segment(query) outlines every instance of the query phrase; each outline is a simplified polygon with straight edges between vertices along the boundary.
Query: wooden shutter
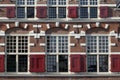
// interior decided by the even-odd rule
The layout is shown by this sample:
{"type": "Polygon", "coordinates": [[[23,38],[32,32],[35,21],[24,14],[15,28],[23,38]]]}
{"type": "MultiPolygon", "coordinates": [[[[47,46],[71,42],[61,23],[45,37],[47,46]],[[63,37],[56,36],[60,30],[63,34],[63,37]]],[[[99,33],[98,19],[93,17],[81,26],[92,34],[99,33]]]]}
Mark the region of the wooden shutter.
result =
{"type": "Polygon", "coordinates": [[[47,16],[47,7],[37,7],[37,17],[40,18],[46,18],[47,16]]]}
{"type": "Polygon", "coordinates": [[[7,7],[7,17],[10,18],[14,18],[15,16],[15,7],[7,7]]]}
{"type": "Polygon", "coordinates": [[[111,72],[120,72],[120,55],[111,55],[111,72]]]}
{"type": "Polygon", "coordinates": [[[71,68],[70,67],[71,72],[85,72],[86,70],[86,59],[85,55],[81,55],[73,54],[75,55],[71,55],[70,58],[70,66],[71,68]]]}
{"type": "Polygon", "coordinates": [[[71,18],[77,18],[78,16],[78,8],[76,7],[68,7],[68,17],[71,18]]]}
{"type": "Polygon", "coordinates": [[[30,55],[30,72],[45,72],[45,55],[30,55]]]}
{"type": "Polygon", "coordinates": [[[4,60],[5,56],[4,55],[0,55],[0,72],[4,72],[5,70],[5,69],[4,66],[5,68],[4,64],[4,60]]]}
{"type": "Polygon", "coordinates": [[[100,7],[100,17],[103,18],[107,18],[109,16],[108,13],[108,7],[100,7]]]}

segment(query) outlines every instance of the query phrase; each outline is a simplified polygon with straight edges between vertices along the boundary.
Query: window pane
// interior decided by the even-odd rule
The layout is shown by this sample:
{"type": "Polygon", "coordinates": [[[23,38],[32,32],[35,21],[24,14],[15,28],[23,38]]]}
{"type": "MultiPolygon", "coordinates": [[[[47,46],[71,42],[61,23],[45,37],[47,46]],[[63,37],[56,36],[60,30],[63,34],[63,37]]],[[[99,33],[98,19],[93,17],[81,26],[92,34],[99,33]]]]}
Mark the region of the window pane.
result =
{"type": "Polygon", "coordinates": [[[28,7],[27,10],[27,18],[34,18],[34,7],[28,7]]]}
{"type": "Polygon", "coordinates": [[[88,5],[88,0],[80,0],[80,5],[88,5]]]}
{"type": "Polygon", "coordinates": [[[87,52],[89,53],[93,53],[97,52],[97,37],[95,36],[87,36],[87,52]]]}
{"type": "Polygon", "coordinates": [[[30,5],[34,5],[34,2],[36,1],[32,0],[27,0],[27,4],[30,5]]]}
{"type": "Polygon", "coordinates": [[[18,52],[21,53],[27,53],[28,51],[28,37],[26,36],[18,36],[18,52]]]}
{"type": "Polygon", "coordinates": [[[108,72],[108,56],[106,55],[100,55],[99,58],[99,71],[102,72],[108,72]]]}
{"type": "Polygon", "coordinates": [[[68,72],[68,56],[66,55],[59,55],[59,72],[68,72]]]}
{"type": "Polygon", "coordinates": [[[105,53],[109,51],[109,46],[108,43],[109,45],[108,40],[108,36],[99,36],[99,52],[101,53],[105,53]]]}
{"type": "Polygon", "coordinates": [[[56,7],[50,7],[49,10],[49,18],[56,18],[57,17],[56,14],[56,7]]]}
{"type": "Polygon", "coordinates": [[[86,7],[81,7],[80,10],[80,18],[88,18],[88,8],[86,7]]]}
{"type": "Polygon", "coordinates": [[[66,0],[58,0],[58,4],[61,5],[66,5],[66,0]]]}
{"type": "Polygon", "coordinates": [[[25,18],[25,8],[23,7],[18,7],[17,10],[17,18],[25,18]]]}
{"type": "Polygon", "coordinates": [[[16,72],[16,56],[14,55],[7,55],[7,72],[16,72]]]}
{"type": "Polygon", "coordinates": [[[6,47],[7,45],[6,49],[7,53],[16,53],[16,37],[14,36],[7,36],[6,39],[6,47]]]}
{"type": "Polygon", "coordinates": [[[25,0],[17,0],[17,5],[24,5],[25,4],[25,0]]]}
{"type": "Polygon", "coordinates": [[[18,58],[18,71],[21,72],[27,72],[27,61],[28,63],[27,59],[27,55],[19,55],[18,58]]]}
{"type": "Polygon", "coordinates": [[[91,7],[90,10],[90,18],[97,18],[97,7],[91,7]]]}
{"type": "Polygon", "coordinates": [[[97,5],[97,2],[99,1],[95,0],[90,0],[90,5],[97,5]]]}
{"type": "Polygon", "coordinates": [[[47,52],[54,53],[55,53],[57,48],[56,47],[56,36],[47,36],[47,52]]]}
{"type": "Polygon", "coordinates": [[[67,53],[68,51],[68,37],[66,36],[59,36],[58,39],[58,48],[60,53],[67,53]]]}
{"type": "Polygon", "coordinates": [[[48,0],[48,4],[51,5],[56,5],[56,0],[48,0]]]}
{"type": "Polygon", "coordinates": [[[57,70],[57,69],[56,56],[54,55],[48,55],[47,58],[47,72],[56,72],[57,70]]]}
{"type": "Polygon", "coordinates": [[[88,68],[88,72],[97,72],[97,56],[93,55],[89,55],[88,57],[87,55],[87,68],[88,66],[87,70],[88,68]]]}
{"type": "Polygon", "coordinates": [[[58,17],[61,18],[66,18],[66,8],[64,7],[59,7],[58,10],[58,17]]]}

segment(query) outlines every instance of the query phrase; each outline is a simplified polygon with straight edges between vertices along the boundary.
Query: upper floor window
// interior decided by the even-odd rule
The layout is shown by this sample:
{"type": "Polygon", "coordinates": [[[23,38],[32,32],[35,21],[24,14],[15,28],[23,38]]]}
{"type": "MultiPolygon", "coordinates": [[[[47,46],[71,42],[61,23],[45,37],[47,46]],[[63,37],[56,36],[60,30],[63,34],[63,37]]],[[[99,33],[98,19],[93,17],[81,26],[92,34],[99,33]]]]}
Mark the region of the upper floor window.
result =
{"type": "Polygon", "coordinates": [[[66,18],[66,0],[48,0],[49,10],[48,9],[49,14],[49,18],[66,18]],[[51,5],[52,5],[52,6],[51,7],[51,5]]]}
{"type": "Polygon", "coordinates": [[[17,0],[17,5],[34,5],[35,1],[36,0],[17,0]]]}
{"type": "Polygon", "coordinates": [[[17,0],[17,18],[34,18],[35,14],[34,15],[35,10],[34,3],[35,5],[35,0],[17,0]],[[30,6],[27,6],[28,5],[30,6]]]}
{"type": "Polygon", "coordinates": [[[98,4],[98,0],[80,0],[80,5],[97,5],[98,4]]]}

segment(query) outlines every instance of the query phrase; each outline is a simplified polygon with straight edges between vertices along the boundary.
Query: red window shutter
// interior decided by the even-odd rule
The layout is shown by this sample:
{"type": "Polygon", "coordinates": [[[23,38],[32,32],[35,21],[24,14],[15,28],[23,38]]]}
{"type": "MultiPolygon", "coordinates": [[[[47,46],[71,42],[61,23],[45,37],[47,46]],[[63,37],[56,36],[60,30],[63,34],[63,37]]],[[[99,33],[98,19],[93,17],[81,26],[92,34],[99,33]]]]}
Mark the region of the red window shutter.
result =
{"type": "Polygon", "coordinates": [[[5,71],[4,66],[5,68],[4,63],[4,58],[5,56],[4,55],[0,55],[0,72],[4,72],[5,71]]]}
{"type": "Polygon", "coordinates": [[[44,6],[40,7],[37,7],[37,17],[40,18],[46,18],[47,16],[47,7],[42,7],[44,6]]]}
{"type": "Polygon", "coordinates": [[[85,55],[76,55],[78,54],[74,55],[76,54],[70,56],[70,62],[71,62],[70,66],[71,68],[71,72],[85,72],[86,70],[86,61],[85,57],[86,59],[85,55]]]}
{"type": "Polygon", "coordinates": [[[120,55],[111,55],[111,72],[120,72],[120,55]]]}
{"type": "Polygon", "coordinates": [[[78,16],[78,8],[76,7],[68,7],[68,17],[71,18],[77,18],[78,16]]]}
{"type": "Polygon", "coordinates": [[[7,17],[10,18],[14,18],[15,16],[15,7],[7,7],[7,17]]]}
{"type": "Polygon", "coordinates": [[[30,58],[30,72],[45,72],[45,55],[31,55],[30,58]]]}
{"type": "Polygon", "coordinates": [[[108,7],[100,7],[100,17],[103,18],[107,18],[108,16],[108,7]]]}

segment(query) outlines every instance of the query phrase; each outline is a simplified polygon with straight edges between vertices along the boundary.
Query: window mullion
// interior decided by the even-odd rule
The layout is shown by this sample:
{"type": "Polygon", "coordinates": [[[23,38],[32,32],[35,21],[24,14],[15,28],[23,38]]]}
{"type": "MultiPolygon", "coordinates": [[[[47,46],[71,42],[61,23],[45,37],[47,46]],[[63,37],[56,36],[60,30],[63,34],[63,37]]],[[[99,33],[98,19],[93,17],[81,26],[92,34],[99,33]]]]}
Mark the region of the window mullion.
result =
{"type": "Polygon", "coordinates": [[[16,72],[18,72],[18,43],[19,39],[18,41],[18,36],[16,36],[16,72]]]}

